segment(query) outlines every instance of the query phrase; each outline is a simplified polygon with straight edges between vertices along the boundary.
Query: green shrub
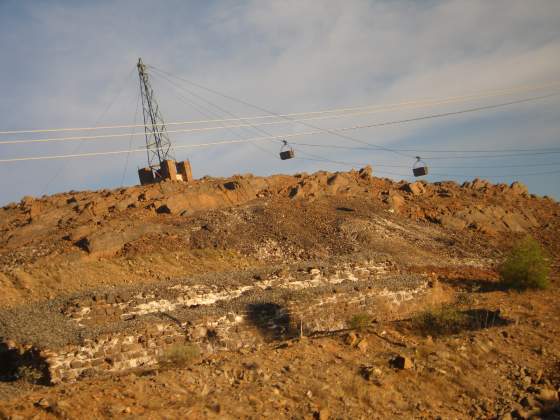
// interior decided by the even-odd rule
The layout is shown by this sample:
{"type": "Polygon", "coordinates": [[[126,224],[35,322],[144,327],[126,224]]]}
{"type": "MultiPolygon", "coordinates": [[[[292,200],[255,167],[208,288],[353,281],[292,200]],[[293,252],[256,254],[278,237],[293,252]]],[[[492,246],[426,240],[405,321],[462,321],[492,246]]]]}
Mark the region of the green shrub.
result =
{"type": "Polygon", "coordinates": [[[364,312],[360,313],[358,313],[352,316],[352,317],[348,322],[349,327],[353,329],[363,330],[364,329],[371,325],[371,324],[373,320],[372,316],[364,312]]]}
{"type": "Polygon", "coordinates": [[[182,344],[176,344],[167,348],[163,354],[159,359],[159,365],[166,367],[183,367],[188,365],[200,356],[200,350],[197,345],[192,344],[188,343],[182,344]]]}
{"type": "Polygon", "coordinates": [[[505,260],[499,268],[502,284],[507,287],[520,290],[531,289],[544,289],[548,287],[549,283],[548,276],[550,272],[550,261],[546,252],[534,238],[527,237],[514,246],[505,260]]]}
{"type": "Polygon", "coordinates": [[[450,334],[456,334],[465,329],[470,328],[471,320],[467,314],[450,305],[442,305],[441,307],[428,309],[415,315],[412,320],[413,328],[417,330],[424,335],[438,336],[450,334]]]}

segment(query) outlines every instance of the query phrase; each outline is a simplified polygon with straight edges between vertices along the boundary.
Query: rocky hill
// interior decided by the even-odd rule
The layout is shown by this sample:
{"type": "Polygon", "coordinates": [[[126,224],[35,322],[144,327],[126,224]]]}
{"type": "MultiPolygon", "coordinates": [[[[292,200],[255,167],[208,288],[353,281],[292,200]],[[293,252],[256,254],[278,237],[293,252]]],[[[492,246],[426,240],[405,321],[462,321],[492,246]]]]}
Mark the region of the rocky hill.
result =
{"type": "Polygon", "coordinates": [[[72,417],[76,405],[86,404],[96,416],[173,417],[189,409],[192,417],[259,417],[279,411],[292,418],[386,418],[390,416],[418,417],[489,418],[504,416],[555,415],[560,373],[560,310],[558,286],[560,255],[560,205],[550,198],[531,195],[521,183],[495,185],[480,179],[460,185],[456,183],[397,182],[372,176],[368,166],[358,171],[273,176],[264,178],[241,174],[227,179],[204,178],[191,183],[173,182],[111,190],[72,192],[37,198],[28,197],[0,209],[0,368],[0,418],[14,414],[72,417]],[[515,240],[531,234],[549,251],[552,261],[552,285],[549,291],[517,293],[499,288],[496,267],[515,240]],[[419,313],[451,305],[468,321],[451,335],[425,334],[414,325],[419,313]],[[197,356],[187,367],[167,367],[162,358],[172,349],[186,344],[196,347],[197,356]],[[142,401],[150,386],[159,390],[149,403],[142,401]],[[25,369],[36,372],[31,384],[22,379],[25,369]]]}

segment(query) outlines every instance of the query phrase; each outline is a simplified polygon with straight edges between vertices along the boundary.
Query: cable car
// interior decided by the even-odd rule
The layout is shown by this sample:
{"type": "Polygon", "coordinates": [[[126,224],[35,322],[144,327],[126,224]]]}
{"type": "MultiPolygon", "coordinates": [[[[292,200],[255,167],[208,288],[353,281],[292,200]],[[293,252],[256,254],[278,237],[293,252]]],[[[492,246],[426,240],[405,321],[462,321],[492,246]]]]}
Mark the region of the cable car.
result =
{"type": "Polygon", "coordinates": [[[424,176],[428,174],[428,166],[423,162],[419,156],[416,156],[416,161],[413,166],[413,174],[415,177],[424,176]]]}
{"type": "Polygon", "coordinates": [[[280,151],[280,158],[281,160],[285,160],[294,158],[295,154],[293,148],[289,146],[289,145],[286,140],[282,140],[283,144],[280,151]]]}

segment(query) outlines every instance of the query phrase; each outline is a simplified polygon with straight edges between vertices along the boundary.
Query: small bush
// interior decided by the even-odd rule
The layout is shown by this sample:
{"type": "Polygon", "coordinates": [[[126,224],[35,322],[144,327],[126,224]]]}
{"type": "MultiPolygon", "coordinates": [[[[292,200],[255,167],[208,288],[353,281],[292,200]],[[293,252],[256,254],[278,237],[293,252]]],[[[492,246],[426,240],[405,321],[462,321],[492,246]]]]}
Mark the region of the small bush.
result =
{"type": "Polygon", "coordinates": [[[417,330],[424,335],[438,336],[450,334],[456,334],[465,329],[470,327],[471,321],[468,315],[454,307],[449,305],[444,305],[440,307],[431,309],[418,313],[412,320],[413,328],[417,330]]]}
{"type": "Polygon", "coordinates": [[[548,276],[550,272],[550,261],[546,252],[534,238],[527,237],[514,246],[505,260],[499,268],[502,284],[507,287],[520,290],[531,289],[544,289],[548,287],[549,283],[548,276]]]}
{"type": "Polygon", "coordinates": [[[188,343],[182,344],[176,344],[168,348],[160,358],[159,361],[160,365],[166,367],[183,367],[188,365],[200,356],[200,349],[196,345],[188,343]]]}
{"type": "Polygon", "coordinates": [[[31,366],[24,365],[17,368],[16,377],[20,380],[30,383],[35,384],[39,383],[43,379],[43,374],[40,370],[36,368],[31,366]]]}
{"type": "Polygon", "coordinates": [[[351,319],[348,322],[349,327],[353,329],[363,330],[364,329],[371,325],[371,324],[373,320],[372,316],[366,313],[360,313],[353,315],[351,319]]]}

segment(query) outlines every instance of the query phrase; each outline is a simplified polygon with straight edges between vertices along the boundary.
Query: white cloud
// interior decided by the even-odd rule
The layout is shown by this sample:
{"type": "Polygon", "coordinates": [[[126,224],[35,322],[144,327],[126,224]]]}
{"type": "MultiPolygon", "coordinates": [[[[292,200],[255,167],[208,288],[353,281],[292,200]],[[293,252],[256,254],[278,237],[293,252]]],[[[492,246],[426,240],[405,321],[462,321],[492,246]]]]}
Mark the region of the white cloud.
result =
{"type": "MultiPolygon", "coordinates": [[[[374,103],[385,104],[407,99],[448,96],[489,89],[556,81],[560,64],[560,3],[555,1],[468,1],[421,2],[315,1],[186,2],[178,1],[152,2],[138,1],[33,4],[6,1],[0,5],[0,46],[11,58],[4,66],[0,89],[5,93],[0,101],[1,128],[30,128],[56,126],[92,125],[115,95],[140,55],[146,62],[280,113],[374,103]]],[[[539,145],[556,145],[560,130],[555,117],[559,100],[548,100],[541,103],[447,120],[352,133],[365,140],[388,144],[430,139],[431,145],[445,141],[456,147],[469,143],[510,147],[528,142],[524,137],[539,145]],[[453,127],[460,127],[452,139],[448,139],[453,127]],[[492,138],[481,142],[483,132],[492,138]]],[[[63,168],[48,191],[120,185],[125,156],[118,158],[0,165],[0,202],[15,200],[26,194],[42,194],[46,178],[63,168]],[[19,183],[10,181],[15,173],[19,183]]],[[[192,155],[197,175],[245,172],[267,173],[310,168],[311,163],[266,161],[266,155],[250,146],[199,151],[192,155]]],[[[134,72],[125,85],[125,90],[101,122],[132,123],[137,85],[134,72]]],[[[167,121],[201,117],[195,110],[178,101],[163,79],[153,79],[167,121]]],[[[1,156],[71,153],[77,145],[59,145],[39,148],[1,146],[1,156]]],[[[197,89],[210,100],[238,115],[253,115],[262,113],[197,89]]],[[[86,151],[128,147],[128,141],[87,142],[79,149],[86,151]]],[[[544,176],[530,182],[536,190],[560,195],[559,184],[544,176]]],[[[193,137],[173,136],[179,142],[232,137],[231,133],[193,137]]],[[[356,158],[356,154],[342,154],[321,148],[315,153],[340,160],[356,158]]],[[[367,121],[394,119],[422,113],[422,111],[371,116],[367,121]]],[[[128,181],[134,181],[134,169],[144,161],[140,153],[131,157],[128,181]]],[[[372,162],[395,161],[395,156],[368,155],[372,162]]],[[[354,121],[340,121],[343,126],[354,121]]],[[[311,140],[327,140],[325,136],[311,140]]]]}

